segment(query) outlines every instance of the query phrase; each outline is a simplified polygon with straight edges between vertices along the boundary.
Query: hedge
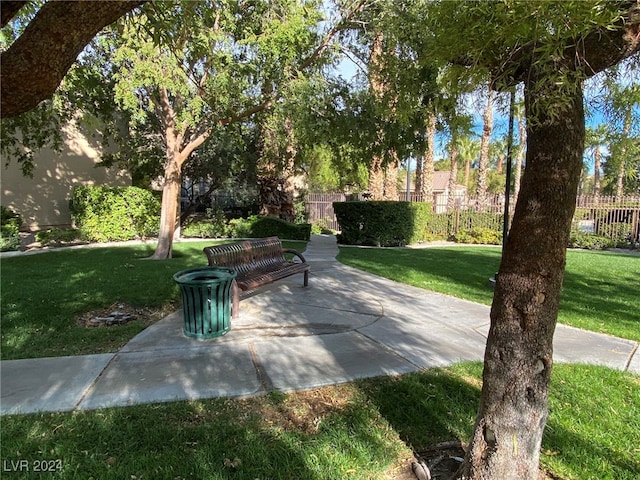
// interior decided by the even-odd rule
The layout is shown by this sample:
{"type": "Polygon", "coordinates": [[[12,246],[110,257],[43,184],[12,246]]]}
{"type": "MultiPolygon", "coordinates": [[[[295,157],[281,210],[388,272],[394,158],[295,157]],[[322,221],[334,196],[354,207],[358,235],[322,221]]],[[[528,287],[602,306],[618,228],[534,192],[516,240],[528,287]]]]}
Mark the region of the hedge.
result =
{"type": "Polygon", "coordinates": [[[341,228],[341,232],[338,236],[338,242],[342,244],[359,245],[392,246],[402,246],[423,241],[429,236],[426,226],[431,215],[431,205],[427,203],[416,203],[397,201],[352,201],[348,202],[334,202],[333,207],[338,222],[341,228]]]}
{"type": "Polygon", "coordinates": [[[282,239],[309,241],[311,233],[311,224],[294,224],[274,217],[260,216],[252,216],[246,219],[234,219],[229,222],[229,236],[237,238],[260,238],[272,236],[277,236],[282,239]]]}
{"type": "Polygon", "coordinates": [[[152,192],[136,187],[78,186],[73,190],[70,208],[73,221],[84,239],[97,242],[129,240],[149,237],[157,235],[159,228],[160,202],[152,192]]]}

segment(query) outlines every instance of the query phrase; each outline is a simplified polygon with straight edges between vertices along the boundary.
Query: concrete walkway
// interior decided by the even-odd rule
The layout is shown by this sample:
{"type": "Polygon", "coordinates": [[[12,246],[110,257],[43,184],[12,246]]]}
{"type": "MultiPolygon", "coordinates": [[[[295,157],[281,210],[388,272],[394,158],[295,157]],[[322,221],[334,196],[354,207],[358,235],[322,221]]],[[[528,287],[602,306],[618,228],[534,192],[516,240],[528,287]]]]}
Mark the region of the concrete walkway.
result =
{"type": "MultiPolygon", "coordinates": [[[[94,409],[143,403],[219,397],[241,397],[261,394],[272,390],[289,391],[339,383],[372,376],[401,374],[426,368],[449,365],[460,360],[482,360],[489,322],[489,307],[411,287],[347,267],[334,260],[338,250],[334,236],[313,236],[304,255],[311,265],[310,286],[303,289],[300,275],[269,286],[241,303],[241,316],[232,321],[232,330],[225,336],[208,340],[189,339],[182,334],[182,311],[175,312],[142,332],[117,353],[68,357],[0,361],[1,391],[0,414],[94,409]]],[[[640,373],[640,356],[636,342],[558,325],[555,336],[555,361],[601,364],[614,368],[640,373]]]]}

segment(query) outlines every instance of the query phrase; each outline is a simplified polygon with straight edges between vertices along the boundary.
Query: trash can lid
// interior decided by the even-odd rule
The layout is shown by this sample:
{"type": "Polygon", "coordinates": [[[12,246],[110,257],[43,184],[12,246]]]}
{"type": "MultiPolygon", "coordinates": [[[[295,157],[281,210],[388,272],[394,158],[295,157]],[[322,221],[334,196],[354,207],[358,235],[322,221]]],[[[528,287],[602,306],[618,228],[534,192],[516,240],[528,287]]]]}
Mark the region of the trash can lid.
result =
{"type": "Polygon", "coordinates": [[[201,284],[214,283],[222,281],[229,281],[235,278],[238,272],[230,268],[218,267],[199,267],[177,272],[173,276],[175,282],[183,284],[191,284],[196,285],[201,284]]]}

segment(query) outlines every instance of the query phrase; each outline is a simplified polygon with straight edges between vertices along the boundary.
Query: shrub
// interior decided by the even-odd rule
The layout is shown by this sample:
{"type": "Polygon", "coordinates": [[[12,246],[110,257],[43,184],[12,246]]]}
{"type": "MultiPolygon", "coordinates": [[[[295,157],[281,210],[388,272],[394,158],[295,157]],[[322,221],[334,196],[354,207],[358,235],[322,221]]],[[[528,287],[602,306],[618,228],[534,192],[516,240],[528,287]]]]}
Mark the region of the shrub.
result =
{"type": "Polygon", "coordinates": [[[151,191],[135,187],[78,186],[74,188],[70,205],[72,218],[80,232],[82,237],[90,241],[100,242],[118,240],[127,240],[152,236],[157,234],[159,226],[160,202],[151,191]]]}
{"type": "Polygon", "coordinates": [[[226,237],[229,229],[227,225],[227,221],[224,213],[222,209],[219,208],[215,209],[207,209],[204,218],[194,217],[189,220],[182,229],[182,236],[188,237],[209,238],[219,238],[226,237]]]}
{"type": "Polygon", "coordinates": [[[67,229],[59,228],[55,228],[53,229],[43,230],[36,233],[36,240],[43,245],[59,244],[64,243],[72,242],[79,239],[81,235],[80,231],[76,229],[66,228],[67,229]]]}
{"type": "Polygon", "coordinates": [[[609,223],[600,223],[598,230],[598,234],[604,237],[611,239],[613,246],[622,247],[628,247],[632,242],[632,224],[624,222],[613,222],[609,223]]]}
{"type": "Polygon", "coordinates": [[[3,206],[0,206],[0,251],[16,251],[20,249],[20,242],[19,229],[22,223],[20,215],[3,206]]]}
{"type": "Polygon", "coordinates": [[[575,231],[571,233],[568,248],[578,248],[592,250],[600,250],[616,246],[614,240],[600,235],[575,231]]]}
{"type": "Polygon", "coordinates": [[[282,239],[309,241],[311,232],[311,224],[294,224],[274,217],[258,216],[252,216],[246,219],[234,219],[229,222],[229,236],[237,238],[260,238],[272,236],[277,236],[282,239]]]}
{"type": "Polygon", "coordinates": [[[477,227],[470,229],[464,230],[458,233],[455,237],[455,241],[459,243],[474,244],[501,245],[502,241],[502,233],[489,228],[477,227]]]}
{"type": "Polygon", "coordinates": [[[356,245],[399,246],[424,241],[429,233],[426,228],[431,212],[431,205],[426,203],[418,203],[387,201],[354,201],[350,202],[334,202],[333,206],[336,217],[341,228],[341,232],[338,236],[338,243],[356,245]]]}
{"type": "Polygon", "coordinates": [[[315,221],[311,226],[311,233],[315,235],[324,234],[332,234],[335,232],[328,227],[328,222],[330,219],[324,218],[315,221]]]}

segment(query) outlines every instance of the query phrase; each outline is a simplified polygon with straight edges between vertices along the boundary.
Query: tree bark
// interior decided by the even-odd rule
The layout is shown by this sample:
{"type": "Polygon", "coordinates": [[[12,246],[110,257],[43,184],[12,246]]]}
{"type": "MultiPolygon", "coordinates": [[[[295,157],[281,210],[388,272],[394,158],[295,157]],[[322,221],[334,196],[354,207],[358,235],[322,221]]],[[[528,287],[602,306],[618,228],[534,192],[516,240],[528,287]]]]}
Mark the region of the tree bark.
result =
{"type": "Polygon", "coordinates": [[[457,139],[454,135],[451,140],[450,155],[451,161],[449,183],[448,181],[447,204],[447,211],[452,212],[455,206],[457,194],[456,190],[458,169],[458,152],[457,139]]]}
{"type": "Polygon", "coordinates": [[[514,172],[514,197],[517,201],[521,185],[522,169],[526,148],[526,132],[525,123],[523,118],[518,118],[519,138],[520,140],[516,156],[516,160],[514,172]]]}
{"type": "Polygon", "coordinates": [[[478,207],[484,207],[487,203],[487,179],[489,163],[489,153],[490,139],[493,128],[493,91],[489,86],[487,98],[487,103],[483,115],[483,133],[481,138],[481,142],[478,169],[478,180],[476,193],[478,207]]]}
{"type": "Polygon", "coordinates": [[[596,144],[594,156],[595,157],[594,162],[594,196],[599,197],[601,189],[601,181],[600,177],[601,165],[601,153],[600,146],[596,144]]]}
{"type": "Polygon", "coordinates": [[[384,200],[393,201],[398,201],[398,191],[397,187],[398,177],[398,167],[399,163],[397,154],[395,150],[391,150],[389,154],[391,158],[385,169],[384,176],[384,200]]]}
{"type": "Polygon", "coordinates": [[[28,111],[53,94],[81,51],[100,30],[144,2],[136,0],[130,1],[57,1],[44,4],[19,38],[4,52],[0,53],[0,83],[2,87],[0,94],[0,118],[9,118],[28,111]]]}
{"type": "Polygon", "coordinates": [[[425,151],[423,167],[422,182],[420,192],[420,196],[424,202],[434,203],[433,189],[433,185],[435,158],[435,145],[436,123],[437,119],[435,113],[430,113],[427,122],[427,146],[425,151]]]}
{"type": "MultiPolygon", "coordinates": [[[[547,116],[528,126],[527,165],[510,232],[505,245],[497,279],[491,313],[491,324],[485,352],[482,395],[474,432],[466,458],[456,478],[463,479],[537,479],[541,441],[548,414],[548,395],[552,366],[552,343],[557,317],[568,241],[582,165],[585,132],[582,89],[577,85],[569,106],[563,114],[555,117],[547,116]]],[[[535,81],[531,77],[531,83],[525,85],[525,108],[529,111],[532,103],[546,92],[531,91],[535,81]]],[[[547,83],[546,88],[558,88],[547,83]]]]}

